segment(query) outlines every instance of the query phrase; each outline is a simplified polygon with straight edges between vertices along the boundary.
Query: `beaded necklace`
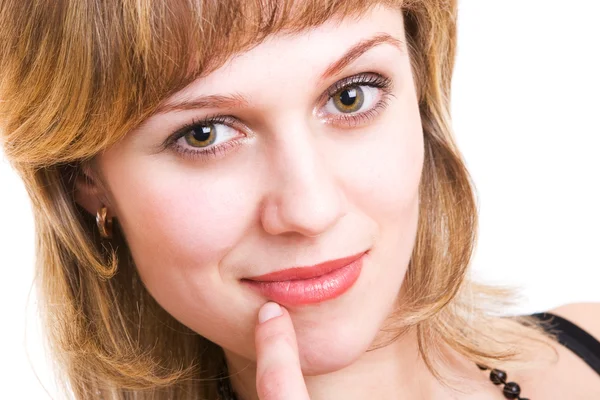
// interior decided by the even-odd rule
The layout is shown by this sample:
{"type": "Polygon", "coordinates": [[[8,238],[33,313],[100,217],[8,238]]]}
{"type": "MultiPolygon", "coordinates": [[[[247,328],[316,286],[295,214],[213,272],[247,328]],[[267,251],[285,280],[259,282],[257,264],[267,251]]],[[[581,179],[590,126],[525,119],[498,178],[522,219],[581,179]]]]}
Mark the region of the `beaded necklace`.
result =
{"type": "MultiPolygon", "coordinates": [[[[520,397],[521,390],[519,385],[515,382],[507,382],[507,374],[505,371],[497,369],[491,369],[490,374],[490,380],[496,385],[504,384],[503,393],[506,399],[530,400],[527,398],[520,397]]],[[[480,369],[485,371],[491,368],[478,364],[477,365],[480,369]]]]}
{"type": "MultiPolygon", "coordinates": [[[[507,382],[507,375],[505,371],[497,369],[491,369],[483,365],[477,364],[480,370],[490,370],[490,380],[496,385],[503,384],[503,394],[506,399],[519,400],[530,400],[527,398],[520,397],[521,390],[519,385],[515,382],[507,382]]],[[[221,400],[238,400],[238,399],[229,381],[226,377],[220,379],[218,382],[218,390],[221,400]]]]}

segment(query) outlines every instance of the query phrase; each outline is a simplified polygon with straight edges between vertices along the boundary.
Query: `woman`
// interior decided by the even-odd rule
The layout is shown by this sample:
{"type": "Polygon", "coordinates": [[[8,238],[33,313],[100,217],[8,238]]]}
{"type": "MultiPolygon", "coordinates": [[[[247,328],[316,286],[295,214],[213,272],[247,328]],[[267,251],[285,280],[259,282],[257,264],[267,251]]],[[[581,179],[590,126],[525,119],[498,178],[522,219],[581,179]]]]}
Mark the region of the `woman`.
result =
{"type": "Polygon", "coordinates": [[[397,399],[600,398],[600,380],[595,369],[598,305],[570,305],[551,311],[561,318],[497,317],[513,293],[470,281],[467,273],[476,233],[476,206],[469,177],[452,138],[449,113],[450,84],[454,59],[456,8],[455,1],[237,1],[99,2],[81,0],[55,3],[14,1],[3,6],[0,33],[0,108],[5,153],[25,182],[35,210],[40,295],[48,341],[66,384],[77,399],[397,399]],[[578,342],[569,341],[550,328],[559,321],[562,330],[588,335],[578,342]]]}

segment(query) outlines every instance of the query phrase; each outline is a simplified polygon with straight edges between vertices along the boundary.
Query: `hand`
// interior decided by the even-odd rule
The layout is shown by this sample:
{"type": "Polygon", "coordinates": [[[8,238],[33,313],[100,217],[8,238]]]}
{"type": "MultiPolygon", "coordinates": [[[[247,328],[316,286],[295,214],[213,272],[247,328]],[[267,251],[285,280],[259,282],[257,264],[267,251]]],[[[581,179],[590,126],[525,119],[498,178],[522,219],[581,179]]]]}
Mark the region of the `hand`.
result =
{"type": "Polygon", "coordinates": [[[257,368],[256,383],[258,395],[261,400],[310,400],[301,370],[295,333],[291,319],[287,310],[273,302],[269,302],[262,306],[259,312],[259,321],[255,331],[255,341],[257,360],[257,368]]]}

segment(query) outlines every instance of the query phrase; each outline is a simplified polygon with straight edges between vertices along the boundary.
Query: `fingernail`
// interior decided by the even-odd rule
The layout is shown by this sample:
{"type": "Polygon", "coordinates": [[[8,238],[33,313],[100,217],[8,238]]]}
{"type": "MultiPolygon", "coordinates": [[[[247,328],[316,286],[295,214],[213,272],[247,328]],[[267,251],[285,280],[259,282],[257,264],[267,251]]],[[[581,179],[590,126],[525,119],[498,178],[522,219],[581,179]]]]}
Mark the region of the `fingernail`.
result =
{"type": "Polygon", "coordinates": [[[282,311],[280,305],[273,302],[269,302],[264,305],[261,308],[258,315],[259,323],[263,323],[271,319],[282,315],[282,311]]]}

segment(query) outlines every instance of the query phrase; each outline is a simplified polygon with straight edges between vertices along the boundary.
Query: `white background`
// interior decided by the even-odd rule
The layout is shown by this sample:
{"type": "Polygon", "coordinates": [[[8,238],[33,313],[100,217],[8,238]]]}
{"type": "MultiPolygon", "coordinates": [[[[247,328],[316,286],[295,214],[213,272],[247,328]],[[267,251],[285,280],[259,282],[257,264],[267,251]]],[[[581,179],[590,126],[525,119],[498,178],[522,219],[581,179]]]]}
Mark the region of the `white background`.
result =
{"type": "MultiPolygon", "coordinates": [[[[600,2],[593,0],[464,0],[460,3],[458,56],[453,89],[453,113],[456,136],[478,190],[481,218],[479,241],[473,262],[473,275],[483,281],[522,286],[523,297],[517,308],[506,312],[526,313],[545,310],[566,303],[584,301],[600,301],[600,213],[599,209],[600,133],[598,117],[600,113],[600,45],[600,2]]],[[[44,360],[34,313],[35,298],[28,298],[33,272],[33,226],[29,203],[23,185],[0,154],[0,266],[4,274],[0,284],[0,308],[2,320],[0,339],[2,398],[50,399],[33,371],[54,395],[48,366],[44,360]]]]}

